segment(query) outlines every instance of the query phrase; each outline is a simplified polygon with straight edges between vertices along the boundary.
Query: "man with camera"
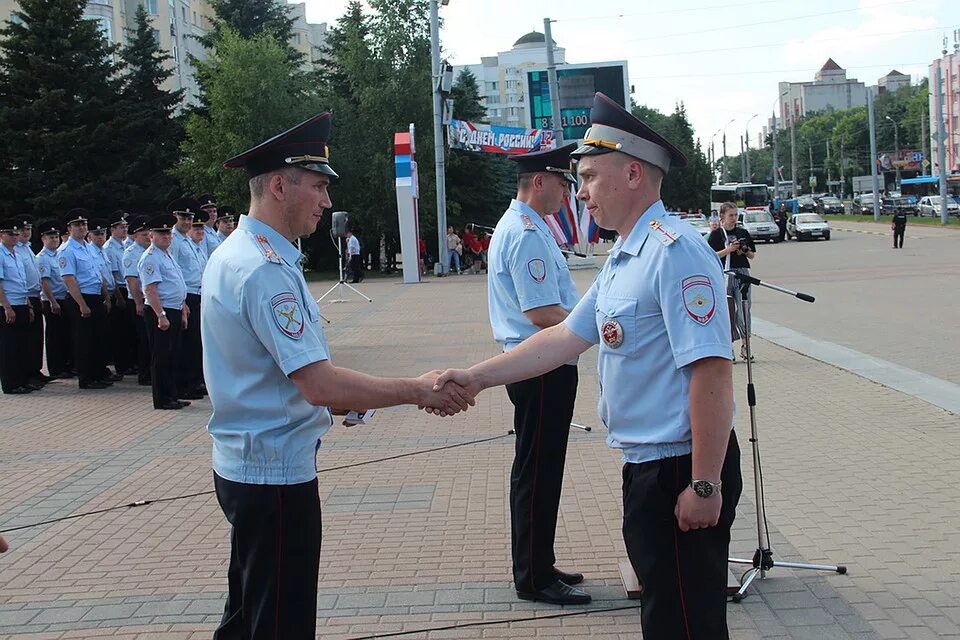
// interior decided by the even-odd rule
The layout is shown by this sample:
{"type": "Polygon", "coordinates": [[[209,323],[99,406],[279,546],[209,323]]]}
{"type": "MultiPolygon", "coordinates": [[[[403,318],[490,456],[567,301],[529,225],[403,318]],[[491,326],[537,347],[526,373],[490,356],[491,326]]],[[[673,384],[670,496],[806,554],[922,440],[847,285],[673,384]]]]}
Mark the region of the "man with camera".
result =
{"type": "MultiPolygon", "coordinates": [[[[725,272],[732,271],[738,273],[749,274],[750,260],[755,258],[755,244],[750,234],[746,229],[737,226],[739,213],[737,205],[732,202],[725,202],[720,207],[720,227],[710,234],[708,242],[717,254],[725,272]]],[[[750,310],[752,297],[749,284],[740,282],[735,276],[727,274],[727,301],[730,312],[732,341],[736,342],[750,333],[750,310]]],[[[744,343],[741,347],[741,357],[747,360],[746,346],[744,343]]]]}

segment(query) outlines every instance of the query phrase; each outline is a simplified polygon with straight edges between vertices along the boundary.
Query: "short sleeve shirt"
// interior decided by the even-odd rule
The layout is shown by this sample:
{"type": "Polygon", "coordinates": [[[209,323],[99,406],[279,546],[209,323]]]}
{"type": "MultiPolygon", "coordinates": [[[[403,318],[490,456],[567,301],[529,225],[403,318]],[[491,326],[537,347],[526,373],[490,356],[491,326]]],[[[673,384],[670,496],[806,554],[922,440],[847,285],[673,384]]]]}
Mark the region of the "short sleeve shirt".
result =
{"type": "MultiPolygon", "coordinates": [[[[127,277],[133,277],[139,279],[139,273],[138,269],[139,261],[145,249],[135,242],[124,250],[121,263],[122,273],[125,282],[127,277]]],[[[128,299],[133,299],[133,293],[128,286],[128,291],[127,295],[128,299]]]]}
{"type": "Polygon", "coordinates": [[[125,287],[126,285],[123,274],[123,268],[122,264],[125,248],[123,242],[112,237],[103,245],[103,250],[107,258],[112,280],[115,286],[125,287]]]}
{"type": "Polygon", "coordinates": [[[174,229],[172,233],[172,241],[169,252],[181,268],[188,294],[200,294],[201,281],[204,267],[204,257],[202,251],[198,249],[196,243],[178,230],[174,229]]]}
{"type": "Polygon", "coordinates": [[[627,238],[618,240],[593,285],[564,323],[571,331],[590,343],[599,344],[598,369],[600,386],[599,415],[608,430],[608,445],[622,449],[625,461],[636,463],[682,455],[692,450],[689,404],[690,364],[707,357],[731,358],[730,321],[725,299],[725,285],[716,255],[696,230],[684,222],[669,218],[660,201],[643,214],[627,238]]]}
{"type": "Polygon", "coordinates": [[[333,423],[328,408],[309,405],[289,375],[310,364],[331,358],[320,322],[319,308],[307,287],[302,272],[301,255],[295,246],[270,226],[252,217],[241,216],[236,230],[213,252],[203,276],[201,314],[204,371],[213,412],[207,427],[213,441],[213,470],[224,479],[242,483],[278,485],[304,483],[316,477],[316,455],[321,439],[333,423]]]}
{"type": "Polygon", "coordinates": [[[577,303],[578,293],[563,255],[543,219],[532,208],[520,201],[514,199],[498,223],[490,243],[488,259],[488,311],[495,340],[502,345],[507,352],[540,330],[523,313],[542,306],[559,305],[569,313],[577,303]]]}
{"type": "Polygon", "coordinates": [[[88,295],[102,294],[102,273],[99,261],[88,249],[86,245],[91,244],[85,242],[81,243],[71,237],[58,248],[57,255],[58,265],[60,269],[61,276],[72,276],[76,278],[81,294],[88,295]]]}
{"type": "Polygon", "coordinates": [[[109,257],[102,247],[98,247],[94,242],[88,242],[86,246],[95,258],[99,266],[101,275],[103,282],[106,286],[108,292],[112,293],[116,287],[116,283],[111,268],[109,257]]]}
{"type": "Polygon", "coordinates": [[[152,284],[156,284],[162,308],[181,309],[185,301],[187,290],[180,267],[169,253],[152,245],[144,251],[138,263],[138,275],[140,279],[142,288],[146,291],[146,287],[152,284]]]}
{"type": "Polygon", "coordinates": [[[204,239],[203,244],[205,253],[208,258],[219,245],[222,242],[218,232],[213,228],[208,225],[205,229],[204,239]]]}
{"type": "Polygon", "coordinates": [[[40,280],[40,276],[36,257],[33,253],[29,242],[18,242],[15,246],[15,253],[23,263],[29,297],[35,298],[39,298],[41,293],[40,280]]]}
{"type": "Polygon", "coordinates": [[[361,250],[360,243],[358,239],[355,235],[351,235],[348,239],[347,244],[348,255],[352,256],[360,254],[361,250]]]}
{"type": "MultiPolygon", "coordinates": [[[[38,268],[41,279],[47,280],[52,291],[53,295],[56,300],[63,300],[68,294],[67,290],[62,278],[58,264],[56,251],[44,248],[37,255],[38,268]]],[[[49,301],[45,293],[41,289],[41,298],[45,301],[49,301]]]]}
{"type": "Polygon", "coordinates": [[[10,305],[27,305],[28,293],[26,283],[26,278],[22,261],[13,249],[8,249],[5,245],[0,245],[0,282],[3,286],[4,292],[10,305]]]}

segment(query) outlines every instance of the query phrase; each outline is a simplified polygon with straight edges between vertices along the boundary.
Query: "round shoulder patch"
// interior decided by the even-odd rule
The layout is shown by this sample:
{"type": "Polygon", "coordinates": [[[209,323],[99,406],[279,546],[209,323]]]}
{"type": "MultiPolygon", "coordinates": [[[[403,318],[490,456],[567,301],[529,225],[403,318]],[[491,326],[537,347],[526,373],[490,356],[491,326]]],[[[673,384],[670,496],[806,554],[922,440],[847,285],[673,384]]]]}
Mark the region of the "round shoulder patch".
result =
{"type": "Polygon", "coordinates": [[[59,264],[61,268],[66,267],[67,265],[67,261],[65,257],[60,257],[59,260],[59,264]]]}
{"type": "Polygon", "coordinates": [[[536,258],[529,261],[527,266],[529,274],[534,281],[538,283],[543,282],[546,276],[546,270],[544,260],[536,258]]]}
{"type": "Polygon", "coordinates": [[[691,319],[701,325],[706,325],[714,316],[716,309],[716,302],[715,293],[709,278],[704,275],[694,275],[682,280],[681,285],[684,308],[691,319]]]}
{"type": "Polygon", "coordinates": [[[279,330],[288,337],[294,339],[300,339],[305,327],[303,311],[299,299],[290,291],[275,295],[270,301],[272,314],[279,330]]]}
{"type": "Polygon", "coordinates": [[[130,267],[132,263],[132,261],[130,257],[125,257],[123,261],[124,266],[126,267],[130,267]]]}
{"type": "Polygon", "coordinates": [[[144,266],[144,270],[147,275],[152,275],[154,272],[154,265],[150,263],[148,263],[144,266]]]}

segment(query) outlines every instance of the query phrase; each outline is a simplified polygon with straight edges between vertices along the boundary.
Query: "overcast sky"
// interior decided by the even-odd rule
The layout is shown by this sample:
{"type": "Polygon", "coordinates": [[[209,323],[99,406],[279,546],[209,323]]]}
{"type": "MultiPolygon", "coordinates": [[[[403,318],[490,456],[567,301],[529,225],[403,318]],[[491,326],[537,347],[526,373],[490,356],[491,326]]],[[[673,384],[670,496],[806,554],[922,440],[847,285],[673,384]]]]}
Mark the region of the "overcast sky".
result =
{"type": "MultiPolygon", "coordinates": [[[[697,132],[706,145],[715,131],[734,120],[727,130],[729,152],[739,145],[739,137],[753,113],[762,114],[750,123],[751,139],[755,141],[777,98],[778,81],[808,81],[830,56],[848,71],[848,76],[872,85],[894,68],[913,77],[914,81],[927,75],[927,65],[939,55],[945,34],[953,45],[952,31],[960,28],[960,0],[677,0],[665,2],[611,0],[534,2],[529,0],[453,0],[440,10],[445,22],[441,31],[441,43],[452,64],[478,63],[481,57],[509,49],[517,38],[532,30],[543,31],[543,17],[554,18],[553,37],[565,51],[568,64],[626,59],[635,101],[669,113],[677,101],[684,101],[697,132]]],[[[308,20],[333,24],[343,11],[347,0],[306,0],[308,20]]]]}

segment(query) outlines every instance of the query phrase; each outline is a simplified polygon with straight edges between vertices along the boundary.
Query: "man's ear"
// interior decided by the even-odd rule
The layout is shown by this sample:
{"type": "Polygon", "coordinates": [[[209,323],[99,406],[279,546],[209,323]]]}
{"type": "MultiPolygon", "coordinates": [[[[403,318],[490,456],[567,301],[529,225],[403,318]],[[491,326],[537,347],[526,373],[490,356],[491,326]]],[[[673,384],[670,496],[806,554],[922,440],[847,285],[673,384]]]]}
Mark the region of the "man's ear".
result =
{"type": "Polygon", "coordinates": [[[273,196],[278,200],[282,201],[285,200],[285,188],[286,184],[284,174],[277,172],[270,176],[270,179],[268,185],[268,189],[273,196]]]}

